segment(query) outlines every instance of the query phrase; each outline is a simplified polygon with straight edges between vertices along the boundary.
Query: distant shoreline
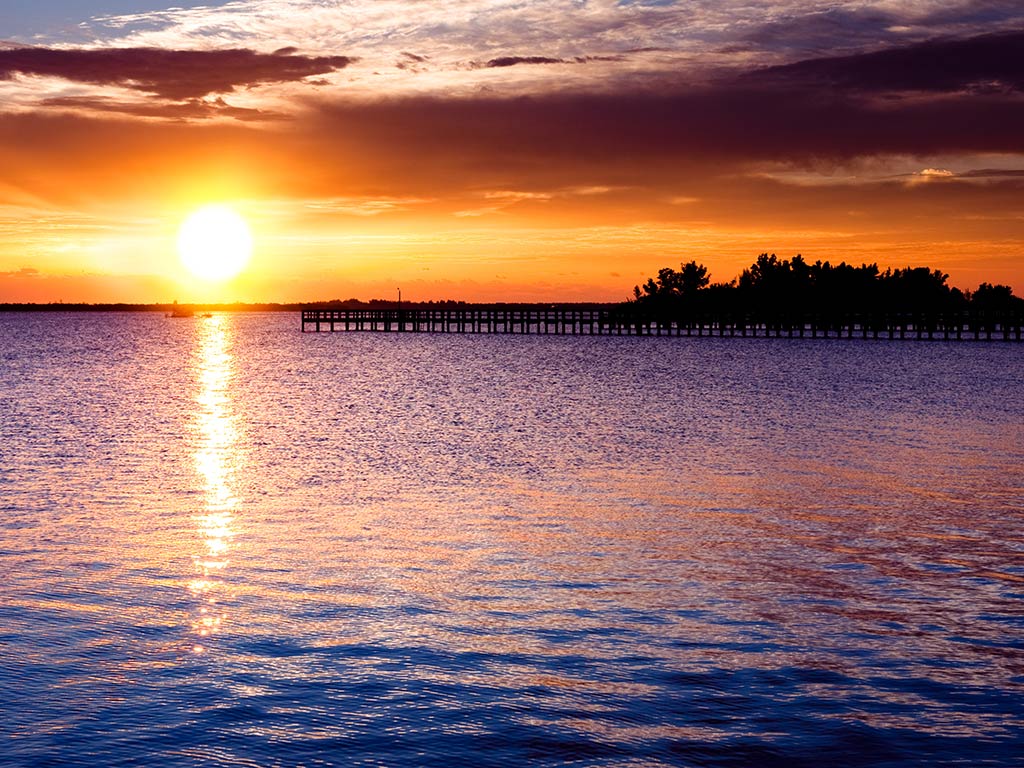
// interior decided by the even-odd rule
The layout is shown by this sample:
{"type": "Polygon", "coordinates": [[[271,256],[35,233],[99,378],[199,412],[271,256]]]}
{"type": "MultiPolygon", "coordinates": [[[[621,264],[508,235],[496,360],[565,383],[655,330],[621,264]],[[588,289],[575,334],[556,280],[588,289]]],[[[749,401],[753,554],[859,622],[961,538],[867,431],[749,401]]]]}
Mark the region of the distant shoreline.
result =
{"type": "Polygon", "coordinates": [[[404,302],[376,300],[367,301],[348,300],[344,301],[325,301],[278,303],[168,303],[146,304],[124,303],[0,303],[0,312],[142,312],[165,313],[178,309],[185,309],[197,312],[294,312],[313,309],[401,309],[459,308],[472,309],[497,308],[584,308],[605,309],[619,306],[624,302],[476,302],[454,301],[404,302]]]}

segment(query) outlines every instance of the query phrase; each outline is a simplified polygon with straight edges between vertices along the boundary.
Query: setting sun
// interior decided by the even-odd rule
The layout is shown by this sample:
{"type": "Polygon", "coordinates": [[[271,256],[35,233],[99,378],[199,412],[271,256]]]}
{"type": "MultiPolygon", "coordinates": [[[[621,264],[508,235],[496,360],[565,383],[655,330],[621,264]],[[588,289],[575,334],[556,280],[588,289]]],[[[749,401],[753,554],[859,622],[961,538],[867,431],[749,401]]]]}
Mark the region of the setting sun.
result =
{"type": "Polygon", "coordinates": [[[178,237],[178,249],[181,261],[190,274],[198,278],[210,281],[226,280],[239,274],[248,263],[252,250],[252,237],[246,221],[237,213],[228,207],[219,205],[208,205],[194,212],[181,224],[178,237]]]}

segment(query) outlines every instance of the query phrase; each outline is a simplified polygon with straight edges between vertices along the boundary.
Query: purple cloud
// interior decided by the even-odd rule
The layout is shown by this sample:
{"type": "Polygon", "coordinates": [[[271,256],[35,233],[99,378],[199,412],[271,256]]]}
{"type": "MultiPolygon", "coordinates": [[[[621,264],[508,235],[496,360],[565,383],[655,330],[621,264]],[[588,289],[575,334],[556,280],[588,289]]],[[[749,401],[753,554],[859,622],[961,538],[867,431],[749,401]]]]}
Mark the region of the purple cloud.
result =
{"type": "Polygon", "coordinates": [[[939,39],[867,53],[846,56],[810,59],[791,64],[771,67],[752,73],[751,80],[787,86],[803,86],[819,88],[835,88],[863,93],[905,91],[944,92],[972,91],[977,92],[1024,91],[1024,31],[1016,31],[959,39],[939,39]]]}
{"type": "Polygon", "coordinates": [[[294,48],[284,48],[270,55],[246,49],[206,50],[166,50],[150,48],[68,49],[32,48],[0,49],[0,79],[9,79],[16,74],[52,76],[82,83],[119,86],[177,101],[198,98],[215,93],[228,93],[237,89],[272,83],[298,81],[311,76],[325,74],[347,67],[355,59],[347,56],[305,56],[296,54],[294,48]]]}

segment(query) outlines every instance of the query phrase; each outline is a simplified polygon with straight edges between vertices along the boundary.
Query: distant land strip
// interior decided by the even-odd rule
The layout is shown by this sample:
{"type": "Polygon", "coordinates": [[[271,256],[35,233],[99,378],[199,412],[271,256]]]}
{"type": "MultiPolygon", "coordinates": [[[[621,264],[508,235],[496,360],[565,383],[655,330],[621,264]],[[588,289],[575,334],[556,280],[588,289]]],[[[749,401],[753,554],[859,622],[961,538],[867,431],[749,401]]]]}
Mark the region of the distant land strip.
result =
{"type": "Polygon", "coordinates": [[[667,267],[633,289],[633,298],[622,302],[471,302],[448,299],[424,301],[337,299],[307,302],[155,303],[0,303],[0,312],[78,311],[89,312],[289,312],[319,310],[538,310],[549,309],[608,310],[656,321],[685,322],[700,317],[712,320],[794,324],[802,319],[826,323],[852,317],[913,317],[919,322],[931,318],[985,320],[1019,324],[1024,314],[1024,299],[1013,295],[1011,286],[983,282],[973,291],[949,286],[947,273],[925,266],[881,270],[877,263],[856,265],[823,261],[808,262],[799,254],[791,259],[779,259],[775,254],[761,253],[748,269],[728,282],[712,282],[707,267],[695,261],[683,262],[678,270],[667,267]]]}
{"type": "Polygon", "coordinates": [[[621,305],[614,302],[494,302],[483,303],[448,300],[419,302],[376,299],[365,301],[354,299],[341,300],[335,299],[330,301],[271,303],[84,303],[53,302],[45,303],[0,303],[0,312],[147,312],[166,313],[184,309],[199,313],[208,312],[293,312],[315,309],[378,309],[382,310],[448,308],[484,309],[514,308],[532,309],[555,308],[610,309],[621,305]]]}

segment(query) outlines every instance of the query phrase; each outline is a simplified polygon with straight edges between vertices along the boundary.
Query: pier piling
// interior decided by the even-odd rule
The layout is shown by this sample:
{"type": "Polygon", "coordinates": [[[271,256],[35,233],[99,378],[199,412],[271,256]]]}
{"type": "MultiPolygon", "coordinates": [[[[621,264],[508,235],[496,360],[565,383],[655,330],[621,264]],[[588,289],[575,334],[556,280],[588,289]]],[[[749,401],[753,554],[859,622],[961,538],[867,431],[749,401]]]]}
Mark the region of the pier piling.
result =
{"type": "Polygon", "coordinates": [[[682,336],[775,339],[787,338],[874,341],[914,340],[975,341],[1022,341],[1021,318],[1009,318],[996,322],[965,317],[875,316],[858,315],[839,320],[810,317],[767,319],[736,315],[703,317],[671,317],[646,315],[627,305],[623,307],[599,308],[558,307],[545,308],[515,307],[364,309],[308,309],[301,312],[301,330],[321,332],[453,333],[468,334],[597,335],[676,337],[682,336]]]}

